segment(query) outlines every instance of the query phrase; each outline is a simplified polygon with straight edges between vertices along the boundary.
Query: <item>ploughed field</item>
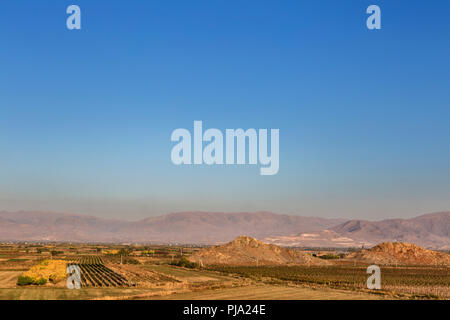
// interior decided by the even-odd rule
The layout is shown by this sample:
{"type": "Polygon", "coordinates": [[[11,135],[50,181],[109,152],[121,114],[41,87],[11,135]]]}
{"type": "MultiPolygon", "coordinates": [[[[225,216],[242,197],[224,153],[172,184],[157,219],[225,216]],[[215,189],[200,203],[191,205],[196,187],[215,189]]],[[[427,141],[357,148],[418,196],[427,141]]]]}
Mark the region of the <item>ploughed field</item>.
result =
{"type": "Polygon", "coordinates": [[[96,256],[86,256],[78,259],[78,261],[72,263],[68,263],[68,265],[75,265],[79,267],[81,272],[81,286],[86,287],[126,287],[132,285],[126,278],[119,274],[113,271],[104,265],[103,261],[100,257],[96,256]]]}

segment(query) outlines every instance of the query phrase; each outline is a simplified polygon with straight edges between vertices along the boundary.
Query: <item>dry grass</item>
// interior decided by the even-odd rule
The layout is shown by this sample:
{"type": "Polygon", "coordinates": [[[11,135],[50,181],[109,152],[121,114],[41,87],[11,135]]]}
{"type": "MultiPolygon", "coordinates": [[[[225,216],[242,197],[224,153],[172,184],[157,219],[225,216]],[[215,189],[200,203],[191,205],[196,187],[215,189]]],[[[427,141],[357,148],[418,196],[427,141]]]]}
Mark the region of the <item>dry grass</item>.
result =
{"type": "Polygon", "coordinates": [[[146,299],[182,300],[189,300],[193,299],[198,300],[286,300],[353,300],[382,299],[383,296],[366,293],[343,291],[345,290],[336,290],[324,288],[316,289],[312,288],[269,285],[260,285],[252,285],[244,287],[230,288],[225,288],[214,290],[202,290],[191,292],[181,293],[177,293],[167,296],[160,296],[146,297],[146,299]]]}
{"type": "Polygon", "coordinates": [[[12,288],[16,287],[17,279],[22,273],[21,271],[0,271],[0,290],[4,288],[12,288]]]}

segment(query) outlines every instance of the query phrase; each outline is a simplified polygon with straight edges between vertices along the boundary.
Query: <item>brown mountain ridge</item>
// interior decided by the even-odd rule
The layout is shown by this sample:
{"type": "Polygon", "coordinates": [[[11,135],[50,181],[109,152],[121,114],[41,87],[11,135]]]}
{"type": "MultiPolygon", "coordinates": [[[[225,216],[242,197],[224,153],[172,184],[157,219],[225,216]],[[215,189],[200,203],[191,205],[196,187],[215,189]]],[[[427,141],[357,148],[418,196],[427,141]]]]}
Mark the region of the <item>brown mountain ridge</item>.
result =
{"type": "Polygon", "coordinates": [[[289,234],[303,232],[317,231],[334,226],[346,220],[340,219],[329,219],[317,217],[309,217],[282,215],[269,212],[241,212],[233,213],[211,212],[184,212],[174,213],[153,217],[138,221],[128,221],[100,218],[91,216],[61,213],[35,212],[19,211],[21,212],[0,212],[0,241],[56,241],[79,242],[98,242],[121,243],[133,242],[150,243],[211,244],[227,242],[243,234],[258,238],[279,234],[289,234]]]}
{"type": "Polygon", "coordinates": [[[371,247],[383,242],[409,242],[423,247],[441,250],[450,250],[450,212],[441,212],[439,213],[432,213],[409,219],[389,219],[378,221],[356,220],[350,220],[327,229],[316,232],[303,232],[293,235],[283,235],[276,237],[267,237],[264,241],[284,246],[328,247],[371,247]]]}

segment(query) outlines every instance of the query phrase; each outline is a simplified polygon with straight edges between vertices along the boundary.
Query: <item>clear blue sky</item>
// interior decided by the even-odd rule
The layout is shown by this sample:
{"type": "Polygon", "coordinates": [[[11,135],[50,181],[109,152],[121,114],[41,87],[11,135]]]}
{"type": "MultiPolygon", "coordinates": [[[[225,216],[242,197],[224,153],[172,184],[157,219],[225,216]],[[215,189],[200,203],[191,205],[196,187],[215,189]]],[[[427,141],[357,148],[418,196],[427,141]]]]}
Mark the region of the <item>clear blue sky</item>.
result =
{"type": "Polygon", "coordinates": [[[421,213],[450,209],[450,1],[349,1],[202,0],[184,1],[4,0],[0,5],[0,210],[51,210],[132,219],[181,210],[242,211],[269,210],[282,213],[314,216],[380,219],[388,217],[410,217],[421,213]],[[192,129],[193,120],[202,120],[206,128],[280,128],[280,172],[274,176],[260,176],[256,166],[174,166],[170,160],[171,132],[178,127],[192,129]],[[382,9],[382,30],[370,32],[366,27],[366,7],[377,3],[382,9]],[[78,4],[82,11],[82,31],[66,30],[66,6],[78,4]]]}

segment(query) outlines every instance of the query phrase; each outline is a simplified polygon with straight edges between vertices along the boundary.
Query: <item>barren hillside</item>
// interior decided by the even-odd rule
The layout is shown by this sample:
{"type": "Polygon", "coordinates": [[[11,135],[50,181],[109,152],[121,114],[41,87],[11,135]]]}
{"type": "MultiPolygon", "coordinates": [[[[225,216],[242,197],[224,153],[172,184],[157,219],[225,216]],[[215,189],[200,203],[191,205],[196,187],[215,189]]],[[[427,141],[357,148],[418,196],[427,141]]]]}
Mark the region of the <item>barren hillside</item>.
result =
{"type": "Polygon", "coordinates": [[[328,262],[311,256],[300,251],[284,248],[274,245],[265,243],[250,237],[245,236],[241,236],[233,241],[226,244],[203,249],[191,256],[189,260],[196,262],[206,264],[248,265],[287,265],[328,264],[328,262]]]}
{"type": "Polygon", "coordinates": [[[411,265],[450,265],[450,254],[425,249],[416,245],[408,243],[400,243],[386,242],[369,249],[364,249],[360,251],[349,254],[347,258],[365,261],[377,264],[388,264],[411,265]]]}

